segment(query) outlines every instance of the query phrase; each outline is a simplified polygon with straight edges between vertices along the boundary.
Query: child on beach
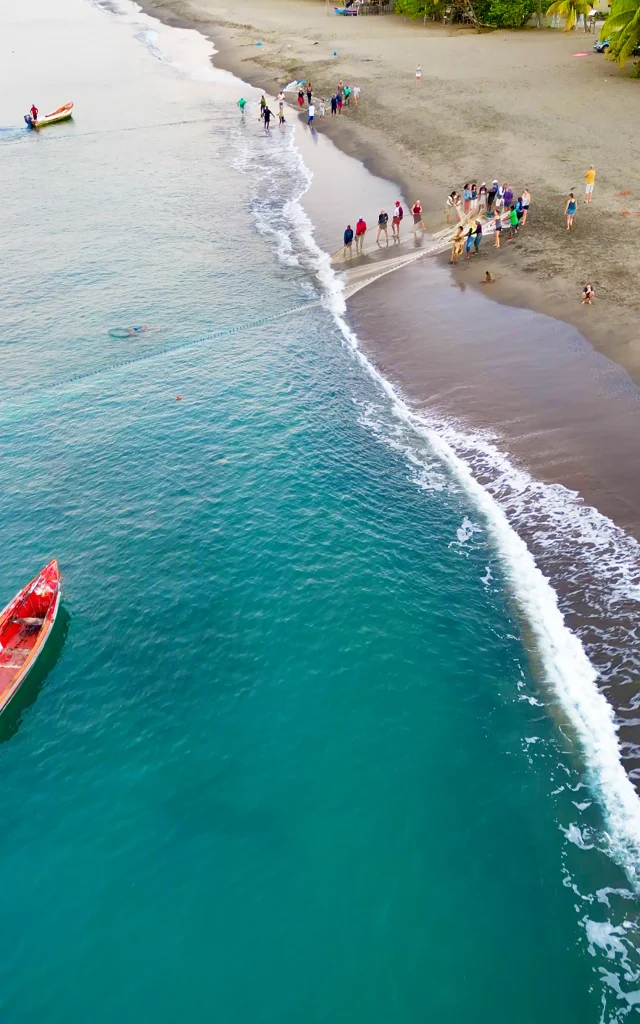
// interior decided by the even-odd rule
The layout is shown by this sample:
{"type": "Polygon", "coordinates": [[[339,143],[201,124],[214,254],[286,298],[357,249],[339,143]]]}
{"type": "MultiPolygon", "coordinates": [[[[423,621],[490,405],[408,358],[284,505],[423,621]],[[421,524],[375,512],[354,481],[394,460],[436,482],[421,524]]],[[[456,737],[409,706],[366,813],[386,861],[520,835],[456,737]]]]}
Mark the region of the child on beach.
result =
{"type": "Polygon", "coordinates": [[[591,283],[587,283],[583,289],[582,296],[582,304],[592,304],[593,300],[595,296],[595,290],[591,283]]]}
{"type": "Polygon", "coordinates": [[[569,231],[572,229],[577,206],[573,190],[569,195],[565,209],[566,225],[566,230],[569,231]]]}
{"type": "Polygon", "coordinates": [[[419,85],[421,84],[422,71],[421,64],[418,63],[416,67],[415,77],[416,79],[416,84],[419,85]]]}
{"type": "Polygon", "coordinates": [[[307,122],[310,127],[313,123],[315,114],[315,105],[311,102],[308,108],[308,115],[307,122]]]}
{"type": "Polygon", "coordinates": [[[325,107],[325,101],[324,97],[323,97],[320,102],[319,107],[319,115],[320,119],[324,120],[326,108],[325,107]]]}

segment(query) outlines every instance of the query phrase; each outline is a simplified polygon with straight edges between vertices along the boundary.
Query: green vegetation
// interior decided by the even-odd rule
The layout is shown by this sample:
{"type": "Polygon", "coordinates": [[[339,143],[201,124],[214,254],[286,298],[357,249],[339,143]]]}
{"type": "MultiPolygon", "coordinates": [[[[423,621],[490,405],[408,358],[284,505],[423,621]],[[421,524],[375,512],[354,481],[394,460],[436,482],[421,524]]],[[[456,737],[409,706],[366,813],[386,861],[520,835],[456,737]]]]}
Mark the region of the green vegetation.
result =
{"type": "MultiPolygon", "coordinates": [[[[607,55],[607,59],[614,60],[622,67],[633,54],[634,49],[640,45],[640,0],[613,0],[610,14],[605,22],[600,36],[602,40],[609,38],[611,42],[607,55]]],[[[640,62],[638,62],[638,77],[640,77],[640,62]]]]}
{"type": "Polygon", "coordinates": [[[547,8],[547,15],[558,15],[566,19],[564,31],[569,31],[575,27],[578,16],[587,15],[592,5],[586,0],[556,0],[547,8]]]}
{"type": "Polygon", "coordinates": [[[445,13],[454,20],[463,20],[455,16],[467,10],[473,15],[472,20],[484,25],[499,27],[521,28],[538,9],[537,0],[473,0],[473,3],[465,2],[451,3],[444,0],[396,0],[395,7],[396,13],[415,18],[440,20],[445,13]]]}

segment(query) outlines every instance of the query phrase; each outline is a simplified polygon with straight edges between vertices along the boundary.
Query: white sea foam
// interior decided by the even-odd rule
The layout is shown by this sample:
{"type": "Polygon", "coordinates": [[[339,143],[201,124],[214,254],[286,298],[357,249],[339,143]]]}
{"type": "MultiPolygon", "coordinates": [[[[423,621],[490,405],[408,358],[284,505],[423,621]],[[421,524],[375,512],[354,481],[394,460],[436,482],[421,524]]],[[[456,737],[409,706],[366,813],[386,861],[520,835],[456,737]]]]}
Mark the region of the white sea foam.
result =
{"type": "MultiPolygon", "coordinates": [[[[429,482],[438,473],[433,456],[449,470],[451,478],[470,496],[481,513],[510,586],[533,635],[547,685],[565,713],[581,743],[592,789],[600,801],[608,825],[611,854],[623,865],[634,886],[640,890],[640,801],[623,767],[613,710],[597,686],[598,674],[588,658],[581,640],[566,626],[555,591],[508,518],[519,498],[530,511],[535,497],[541,543],[555,544],[553,531],[557,528],[569,535],[579,531],[607,565],[614,591],[627,598],[632,581],[631,566],[637,553],[637,543],[565,489],[538,483],[526,472],[517,468],[487,435],[466,436],[455,424],[431,421],[423,414],[416,413],[362,352],[357,337],[345,320],[345,302],[342,284],[330,265],[329,258],[316,243],[312,225],[298,199],[281,204],[279,222],[274,226],[265,210],[255,212],[259,229],[273,234],[284,262],[295,260],[312,268],[347,346],[387,399],[385,410],[370,405],[360,417],[393,447],[406,453],[415,478],[419,466],[429,482]],[[465,450],[477,455],[480,451],[501,473],[494,473],[491,491],[480,483],[464,455],[465,450]],[[626,553],[623,565],[615,559],[622,547],[626,553]],[[287,244],[281,235],[288,234],[287,244]]],[[[311,179],[290,136],[289,156],[296,161],[301,196],[311,179]]]]}

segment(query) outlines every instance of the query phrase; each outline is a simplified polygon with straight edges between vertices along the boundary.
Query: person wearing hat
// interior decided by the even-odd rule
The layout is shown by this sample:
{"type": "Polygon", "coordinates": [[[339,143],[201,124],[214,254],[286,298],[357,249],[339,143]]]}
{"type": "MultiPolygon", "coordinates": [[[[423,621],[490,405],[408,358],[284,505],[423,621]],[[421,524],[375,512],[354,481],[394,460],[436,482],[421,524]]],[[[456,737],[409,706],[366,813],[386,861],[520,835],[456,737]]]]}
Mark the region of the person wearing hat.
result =
{"type": "Polygon", "coordinates": [[[392,235],[399,240],[400,238],[400,227],[404,214],[403,209],[399,201],[396,201],[392,217],[392,235]]]}

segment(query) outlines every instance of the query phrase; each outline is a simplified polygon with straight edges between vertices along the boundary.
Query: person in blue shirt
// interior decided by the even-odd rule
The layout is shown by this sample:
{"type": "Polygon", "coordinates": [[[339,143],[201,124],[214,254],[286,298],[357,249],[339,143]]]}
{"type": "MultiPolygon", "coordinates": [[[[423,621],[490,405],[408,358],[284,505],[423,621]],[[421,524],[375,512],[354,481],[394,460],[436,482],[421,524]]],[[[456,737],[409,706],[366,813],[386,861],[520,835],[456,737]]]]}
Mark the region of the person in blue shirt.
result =
{"type": "Polygon", "coordinates": [[[351,225],[347,225],[347,227],[344,232],[344,249],[343,256],[346,260],[347,255],[352,256],[352,246],[354,235],[353,228],[352,230],[351,225]]]}

